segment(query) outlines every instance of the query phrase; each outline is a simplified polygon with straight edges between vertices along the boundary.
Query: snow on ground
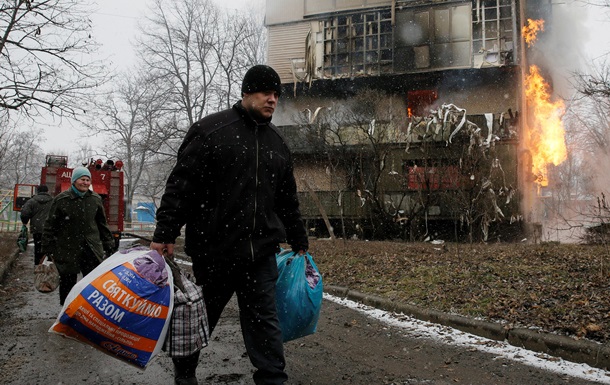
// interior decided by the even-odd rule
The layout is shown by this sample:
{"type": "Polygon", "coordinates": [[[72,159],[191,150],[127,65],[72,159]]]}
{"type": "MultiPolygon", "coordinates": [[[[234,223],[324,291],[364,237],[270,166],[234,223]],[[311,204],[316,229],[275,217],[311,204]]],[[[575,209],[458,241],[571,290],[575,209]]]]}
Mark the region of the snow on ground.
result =
{"type": "Polygon", "coordinates": [[[363,313],[388,325],[403,330],[405,336],[420,338],[427,338],[444,343],[493,354],[497,356],[561,374],[610,385],[610,372],[592,367],[586,364],[573,363],[559,358],[513,346],[505,342],[492,340],[470,334],[445,326],[419,320],[402,314],[387,312],[346,299],[341,298],[325,293],[323,298],[363,313]]]}

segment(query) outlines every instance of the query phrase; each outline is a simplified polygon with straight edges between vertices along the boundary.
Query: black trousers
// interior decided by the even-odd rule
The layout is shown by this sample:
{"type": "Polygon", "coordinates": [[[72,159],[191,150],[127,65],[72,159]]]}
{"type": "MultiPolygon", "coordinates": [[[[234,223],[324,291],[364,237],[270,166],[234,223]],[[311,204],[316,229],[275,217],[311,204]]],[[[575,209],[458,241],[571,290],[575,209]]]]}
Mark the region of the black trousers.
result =
{"type": "Polygon", "coordinates": [[[37,265],[41,262],[44,255],[42,252],[42,238],[43,234],[41,233],[33,233],[32,236],[33,236],[34,246],[34,264],[37,265]]]}
{"type": "Polygon", "coordinates": [[[194,267],[196,268],[197,283],[202,286],[207,309],[211,334],[217,324],[222,312],[233,295],[236,294],[238,303],[241,328],[245,347],[250,360],[256,370],[253,376],[256,385],[274,385],[284,384],[288,377],[284,371],[285,363],[282,335],[277,315],[275,296],[275,287],[278,275],[277,265],[275,255],[271,254],[254,260],[236,260],[229,258],[222,261],[198,260],[194,267]]]}
{"type": "MultiPolygon", "coordinates": [[[[63,305],[70,291],[77,282],[78,274],[65,274],[60,273],[59,275],[60,281],[59,286],[59,290],[60,304],[63,305]]],[[[90,250],[85,251],[79,259],[79,265],[81,274],[82,273],[83,277],[88,274],[96,267],[101,263],[90,250]]]]}

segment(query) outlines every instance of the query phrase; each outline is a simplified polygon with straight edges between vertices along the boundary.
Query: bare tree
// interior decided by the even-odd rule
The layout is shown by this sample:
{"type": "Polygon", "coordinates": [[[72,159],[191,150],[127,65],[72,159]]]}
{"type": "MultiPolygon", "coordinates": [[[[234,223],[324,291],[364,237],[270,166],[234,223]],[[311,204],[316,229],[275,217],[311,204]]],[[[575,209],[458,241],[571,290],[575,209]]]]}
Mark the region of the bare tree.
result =
{"type": "Polygon", "coordinates": [[[501,222],[519,221],[515,187],[507,180],[501,159],[496,154],[496,142],[503,136],[509,135],[505,129],[503,134],[481,129],[467,118],[466,111],[452,105],[443,105],[428,116],[407,118],[404,102],[378,91],[364,90],[345,103],[333,105],[327,110],[306,111],[306,139],[330,174],[340,182],[335,185],[335,202],[341,202],[340,196],[345,192],[355,193],[363,202],[360,218],[368,218],[366,224],[373,232],[368,235],[378,239],[403,238],[409,240],[420,240],[451,235],[446,225],[452,222],[460,225],[470,241],[481,239],[487,240],[491,227],[501,222]],[[428,227],[435,215],[434,226],[428,227]]]}
{"type": "Polygon", "coordinates": [[[162,80],[167,89],[164,93],[167,95],[166,107],[175,113],[177,136],[182,137],[190,126],[205,115],[228,107],[240,97],[239,83],[248,67],[261,60],[264,29],[262,18],[236,12],[229,14],[219,8],[210,0],[179,0],[171,3],[155,0],[151,8],[146,24],[141,26],[142,34],[139,43],[139,53],[141,65],[147,72],[162,80]]]}
{"type": "Polygon", "coordinates": [[[576,84],[577,89],[583,96],[592,98],[602,104],[608,104],[608,100],[610,97],[610,66],[606,60],[600,63],[593,62],[591,67],[588,68],[586,72],[582,71],[575,74],[576,84]]]}
{"type": "Polygon", "coordinates": [[[125,165],[126,182],[129,186],[127,200],[131,205],[135,194],[148,196],[154,201],[162,193],[158,186],[163,186],[183,137],[190,126],[205,115],[230,106],[232,100],[236,101],[240,95],[237,79],[241,79],[250,64],[251,59],[259,60],[262,50],[255,44],[263,42],[264,26],[261,19],[257,19],[260,24],[256,24],[252,16],[237,12],[232,14],[224,13],[210,0],[180,0],[173,2],[155,0],[151,5],[145,24],[140,25],[141,35],[138,44],[138,74],[128,74],[118,77],[112,91],[106,97],[97,99],[96,106],[103,118],[89,120],[86,125],[99,135],[107,136],[106,157],[120,157],[125,165]]]}
{"type": "Polygon", "coordinates": [[[223,86],[219,91],[221,95],[219,109],[229,108],[240,96],[240,86],[243,75],[252,65],[265,63],[267,36],[264,24],[264,14],[259,10],[251,9],[248,13],[234,12],[225,13],[221,18],[222,28],[226,33],[217,37],[221,38],[213,45],[223,76],[223,86]]]}
{"type": "Polygon", "coordinates": [[[104,69],[101,61],[87,60],[89,54],[98,49],[91,35],[91,24],[88,17],[92,5],[86,1],[62,0],[45,0],[41,1],[21,0],[3,1],[0,7],[0,23],[2,27],[0,38],[0,107],[7,110],[17,110],[29,116],[35,116],[44,111],[60,116],[78,117],[83,111],[83,95],[105,80],[104,69]]]}
{"type": "Polygon", "coordinates": [[[580,3],[588,6],[603,7],[610,7],[610,1],[608,0],[575,0],[576,3],[580,3]]]}
{"type": "Polygon", "coordinates": [[[166,87],[159,86],[157,78],[144,73],[137,74],[127,73],[121,76],[117,89],[107,95],[105,99],[97,102],[97,108],[101,116],[87,123],[87,126],[98,132],[102,133],[108,139],[104,148],[106,158],[123,160],[124,166],[125,181],[128,188],[126,198],[129,207],[132,203],[134,195],[138,190],[140,180],[151,159],[169,138],[163,136],[167,131],[166,126],[173,126],[172,113],[165,107],[168,96],[166,87]]]}
{"type": "Polygon", "coordinates": [[[610,188],[606,175],[610,162],[610,120],[606,114],[610,105],[610,97],[604,92],[593,92],[587,77],[577,77],[577,85],[578,94],[573,100],[564,118],[567,145],[569,157],[566,162],[554,168],[554,179],[558,181],[552,188],[553,200],[547,203],[546,208],[550,214],[552,221],[547,225],[552,231],[563,234],[560,240],[571,238],[571,240],[587,237],[586,231],[599,225],[607,232],[605,212],[606,204],[606,196],[610,188]]]}
{"type": "MultiPolygon", "coordinates": [[[[88,166],[91,162],[96,155],[96,152],[89,143],[79,143],[79,148],[67,155],[68,159],[68,167],[88,166]]],[[[65,155],[61,153],[53,153],[53,155],[65,155]]]]}
{"type": "MultiPolygon", "coordinates": [[[[0,176],[5,175],[6,170],[8,169],[10,157],[10,151],[15,134],[16,130],[10,123],[8,116],[5,116],[4,119],[1,119],[0,128],[0,176]]],[[[9,178],[0,178],[0,189],[5,188],[12,188],[11,184],[13,181],[9,178]]]]}
{"type": "Polygon", "coordinates": [[[362,199],[369,217],[368,221],[373,232],[372,236],[376,238],[395,238],[401,235],[401,226],[396,220],[406,205],[405,195],[397,185],[394,169],[403,165],[393,165],[391,155],[395,149],[394,143],[401,140],[395,136],[400,133],[396,126],[396,122],[404,118],[404,109],[401,103],[375,90],[364,90],[348,101],[335,104],[323,112],[314,112],[316,119],[309,115],[303,117],[307,132],[306,137],[311,146],[318,154],[317,158],[322,159],[327,169],[334,178],[336,191],[328,192],[334,194],[332,201],[342,205],[342,194],[348,191],[362,199]]]}
{"type": "Polygon", "coordinates": [[[219,30],[219,10],[211,0],[179,0],[171,3],[155,0],[150,9],[151,14],[147,18],[147,24],[141,27],[142,33],[139,43],[139,53],[142,64],[151,74],[163,79],[168,87],[167,107],[172,108],[180,115],[184,130],[209,112],[207,106],[217,97],[212,91],[217,80],[220,66],[211,44],[219,39],[215,36],[223,32],[219,30]]]}
{"type": "Polygon", "coordinates": [[[38,144],[41,140],[41,133],[33,128],[18,130],[4,130],[4,134],[0,131],[0,180],[2,184],[0,188],[13,188],[15,184],[29,183],[30,184],[36,184],[40,183],[40,170],[44,163],[44,156],[40,147],[38,144]]]}
{"type": "Polygon", "coordinates": [[[158,208],[160,202],[160,198],[163,194],[167,177],[171,171],[175,162],[175,158],[162,157],[155,155],[151,160],[143,171],[141,179],[138,186],[138,194],[146,198],[154,204],[155,209],[158,208]]]}
{"type": "Polygon", "coordinates": [[[608,178],[603,177],[607,168],[610,164],[610,118],[606,115],[610,104],[610,98],[585,96],[581,99],[574,101],[564,120],[566,127],[566,139],[570,154],[575,158],[565,167],[579,167],[575,173],[568,173],[564,172],[565,176],[561,180],[563,185],[567,185],[580,196],[610,189],[610,184],[604,181],[608,178]]]}

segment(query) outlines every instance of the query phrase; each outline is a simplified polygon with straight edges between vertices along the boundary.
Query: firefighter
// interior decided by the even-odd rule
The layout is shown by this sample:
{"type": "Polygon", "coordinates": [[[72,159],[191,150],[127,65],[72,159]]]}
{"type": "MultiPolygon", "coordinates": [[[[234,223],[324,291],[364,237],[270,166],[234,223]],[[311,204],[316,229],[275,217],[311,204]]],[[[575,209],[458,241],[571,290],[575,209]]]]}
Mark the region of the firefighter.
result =
{"type": "MultiPolygon", "coordinates": [[[[256,369],[253,375],[255,384],[283,384],[287,379],[282,339],[275,302],[275,286],[278,274],[275,255],[279,250],[279,243],[287,241],[294,251],[304,253],[309,245],[300,212],[290,151],[271,120],[281,92],[281,82],[278,74],[269,66],[257,65],[247,71],[242,84],[242,99],[231,108],[205,117],[191,126],[179,150],[176,164],[167,180],[165,192],[156,215],[157,224],[151,248],[161,253],[173,254],[175,240],[185,224],[185,251],[191,257],[197,284],[202,286],[211,334],[223,310],[235,292],[237,296],[243,338],[250,361],[256,369]]],[[[173,357],[176,384],[197,384],[195,373],[199,357],[199,351],[184,357],[173,357]]]]}
{"type": "Polygon", "coordinates": [[[48,187],[45,185],[41,185],[37,187],[37,193],[24,204],[22,208],[20,217],[23,224],[26,225],[30,222],[30,231],[32,234],[34,242],[34,262],[37,266],[41,261],[44,255],[42,252],[42,237],[44,222],[45,222],[53,199],[48,192],[48,187]]]}
{"type": "Polygon", "coordinates": [[[60,193],[53,199],[43,231],[42,245],[44,254],[51,255],[58,269],[60,277],[59,293],[61,306],[77,280],[77,275],[79,271],[84,276],[96,268],[105,256],[112,254],[115,244],[112,234],[107,223],[101,197],[89,189],[91,184],[91,173],[86,167],[78,167],[73,170],[71,178],[72,183],[69,189],[60,193]]]}

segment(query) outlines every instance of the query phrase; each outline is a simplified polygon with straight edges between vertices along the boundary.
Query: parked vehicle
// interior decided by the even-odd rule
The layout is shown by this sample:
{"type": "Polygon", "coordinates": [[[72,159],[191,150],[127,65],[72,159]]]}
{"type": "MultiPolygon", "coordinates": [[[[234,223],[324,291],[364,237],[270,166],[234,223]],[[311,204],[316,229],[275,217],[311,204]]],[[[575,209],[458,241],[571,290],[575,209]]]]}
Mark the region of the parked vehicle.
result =
{"type": "MultiPolygon", "coordinates": [[[[119,160],[115,161],[109,159],[104,162],[101,158],[96,160],[91,159],[88,163],[83,166],[88,168],[91,173],[91,189],[102,197],[103,204],[108,224],[118,245],[120,239],[124,228],[125,205],[124,196],[124,174],[122,170],[123,162],[119,160]]],[[[53,155],[47,155],[45,165],[42,169],[41,174],[41,184],[47,185],[49,189],[49,193],[54,196],[70,188],[73,168],[67,167],[68,161],[67,156],[53,155]]]]}

